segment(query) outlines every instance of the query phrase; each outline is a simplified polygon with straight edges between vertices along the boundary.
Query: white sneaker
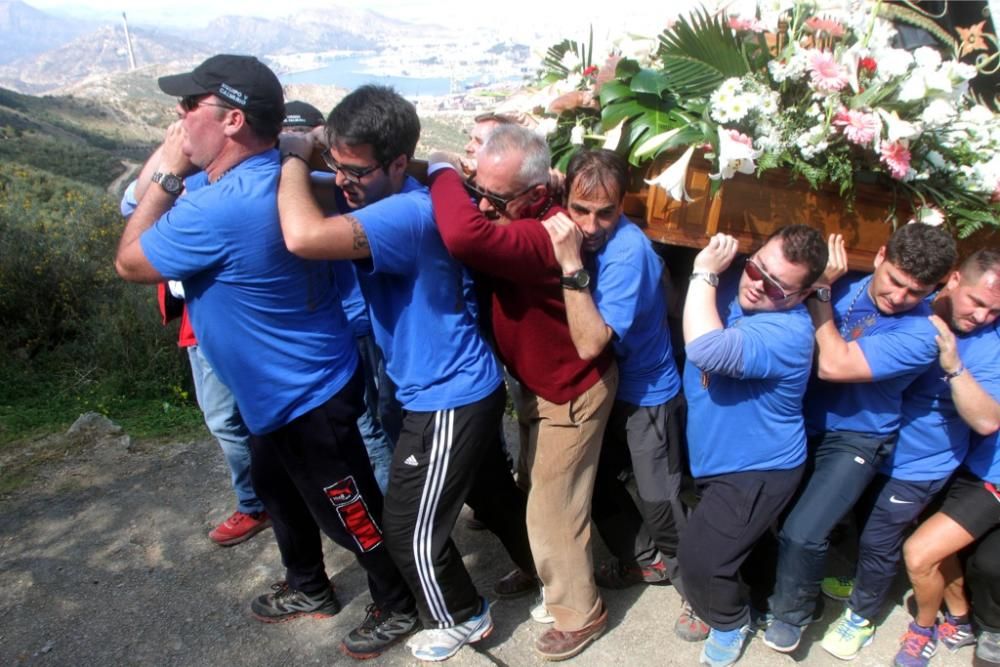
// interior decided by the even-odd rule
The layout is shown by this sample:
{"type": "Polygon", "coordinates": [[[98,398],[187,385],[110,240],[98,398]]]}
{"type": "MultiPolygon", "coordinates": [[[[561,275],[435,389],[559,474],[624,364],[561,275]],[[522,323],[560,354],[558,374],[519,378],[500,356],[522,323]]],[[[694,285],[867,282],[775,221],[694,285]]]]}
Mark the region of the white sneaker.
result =
{"type": "Polygon", "coordinates": [[[535,604],[530,611],[531,616],[536,622],[544,624],[550,624],[554,623],[554,617],[549,614],[545,604],[544,591],[544,587],[542,587],[539,597],[536,599],[535,604]]]}
{"type": "Polygon", "coordinates": [[[443,661],[455,655],[464,645],[476,642],[489,636],[494,626],[491,618],[489,606],[485,599],[480,598],[481,610],[479,614],[458,625],[448,628],[431,629],[423,630],[414,635],[407,641],[406,646],[411,649],[412,655],[419,660],[426,661],[443,661]]]}

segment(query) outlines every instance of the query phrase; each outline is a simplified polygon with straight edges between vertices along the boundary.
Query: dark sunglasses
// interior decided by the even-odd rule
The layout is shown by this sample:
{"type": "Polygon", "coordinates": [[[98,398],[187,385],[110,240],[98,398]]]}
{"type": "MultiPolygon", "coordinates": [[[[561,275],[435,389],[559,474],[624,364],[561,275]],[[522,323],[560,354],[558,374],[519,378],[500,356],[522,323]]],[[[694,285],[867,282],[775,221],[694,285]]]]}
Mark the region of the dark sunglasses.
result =
{"type": "Polygon", "coordinates": [[[345,166],[338,163],[332,156],[329,151],[323,151],[322,156],[323,160],[335,175],[339,173],[343,175],[346,181],[353,184],[360,184],[365,176],[383,167],[381,162],[366,168],[358,168],[345,166]]]}
{"type": "Polygon", "coordinates": [[[183,110],[188,113],[192,112],[200,106],[208,106],[226,109],[232,109],[234,108],[228,105],[210,102],[206,101],[206,96],[202,95],[191,95],[179,98],[178,103],[183,110]]]}
{"type": "Polygon", "coordinates": [[[752,258],[747,258],[745,266],[745,271],[748,277],[753,281],[763,281],[763,292],[774,301],[782,301],[802,292],[803,290],[798,290],[786,292],[777,281],[762,269],[752,258]]]}
{"type": "Polygon", "coordinates": [[[507,206],[513,201],[526,194],[539,185],[539,184],[532,185],[517,194],[507,196],[499,195],[479,186],[472,180],[465,181],[465,187],[468,193],[478,202],[485,198],[495,210],[501,215],[505,215],[507,206]]]}

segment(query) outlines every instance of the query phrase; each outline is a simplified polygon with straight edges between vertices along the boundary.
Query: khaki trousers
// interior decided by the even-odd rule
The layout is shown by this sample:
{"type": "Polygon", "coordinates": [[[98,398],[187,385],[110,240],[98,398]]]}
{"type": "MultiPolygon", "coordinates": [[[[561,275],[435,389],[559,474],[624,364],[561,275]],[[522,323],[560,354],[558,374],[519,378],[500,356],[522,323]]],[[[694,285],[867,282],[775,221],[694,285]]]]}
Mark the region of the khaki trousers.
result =
{"type": "Polygon", "coordinates": [[[601,379],[581,395],[564,404],[554,404],[524,389],[517,405],[521,437],[520,480],[528,482],[527,521],[529,541],[539,577],[545,588],[545,605],[555,620],[555,628],[562,631],[576,631],[594,621],[601,613],[602,605],[593,576],[593,560],[591,546],[591,501],[603,435],[618,386],[618,368],[614,364],[601,379]]]}

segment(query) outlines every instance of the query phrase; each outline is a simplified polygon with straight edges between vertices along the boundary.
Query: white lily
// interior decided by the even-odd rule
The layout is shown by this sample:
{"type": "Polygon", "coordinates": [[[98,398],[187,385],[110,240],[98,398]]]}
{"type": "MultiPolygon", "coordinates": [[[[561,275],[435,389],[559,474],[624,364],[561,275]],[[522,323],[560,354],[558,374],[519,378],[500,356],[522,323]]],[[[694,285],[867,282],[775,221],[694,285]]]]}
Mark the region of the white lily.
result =
{"type": "Polygon", "coordinates": [[[624,119],[606,134],[602,148],[608,150],[616,150],[620,142],[626,120],[624,119]]]}
{"type": "Polygon", "coordinates": [[[750,139],[737,131],[719,128],[719,158],[720,172],[716,174],[711,174],[710,178],[714,180],[732,178],[736,173],[753,174],[756,168],[754,160],[759,157],[760,151],[754,150],[750,139]]]}
{"type": "Polygon", "coordinates": [[[922,132],[922,128],[917,124],[908,122],[900,119],[896,111],[888,112],[883,109],[878,109],[879,114],[885,122],[887,133],[887,140],[891,143],[903,139],[912,139],[918,137],[922,132]]]}
{"type": "Polygon", "coordinates": [[[687,149],[682,156],[656,177],[645,181],[648,185],[653,185],[664,189],[672,199],[685,202],[694,201],[687,193],[685,187],[687,168],[695,149],[693,146],[687,149]]]}

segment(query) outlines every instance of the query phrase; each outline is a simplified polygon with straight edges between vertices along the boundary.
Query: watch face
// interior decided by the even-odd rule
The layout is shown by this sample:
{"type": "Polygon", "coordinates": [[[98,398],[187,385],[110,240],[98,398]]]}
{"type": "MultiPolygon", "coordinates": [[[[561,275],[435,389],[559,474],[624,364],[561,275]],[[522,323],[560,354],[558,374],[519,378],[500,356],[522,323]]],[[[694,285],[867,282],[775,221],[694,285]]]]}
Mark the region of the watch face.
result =
{"type": "Polygon", "coordinates": [[[580,289],[583,289],[589,286],[590,281],[590,277],[589,273],[584,269],[582,269],[573,276],[576,282],[580,289]]]}
{"type": "Polygon", "coordinates": [[[175,194],[179,193],[183,186],[183,184],[180,178],[172,174],[165,174],[161,180],[161,184],[168,193],[175,194]]]}

